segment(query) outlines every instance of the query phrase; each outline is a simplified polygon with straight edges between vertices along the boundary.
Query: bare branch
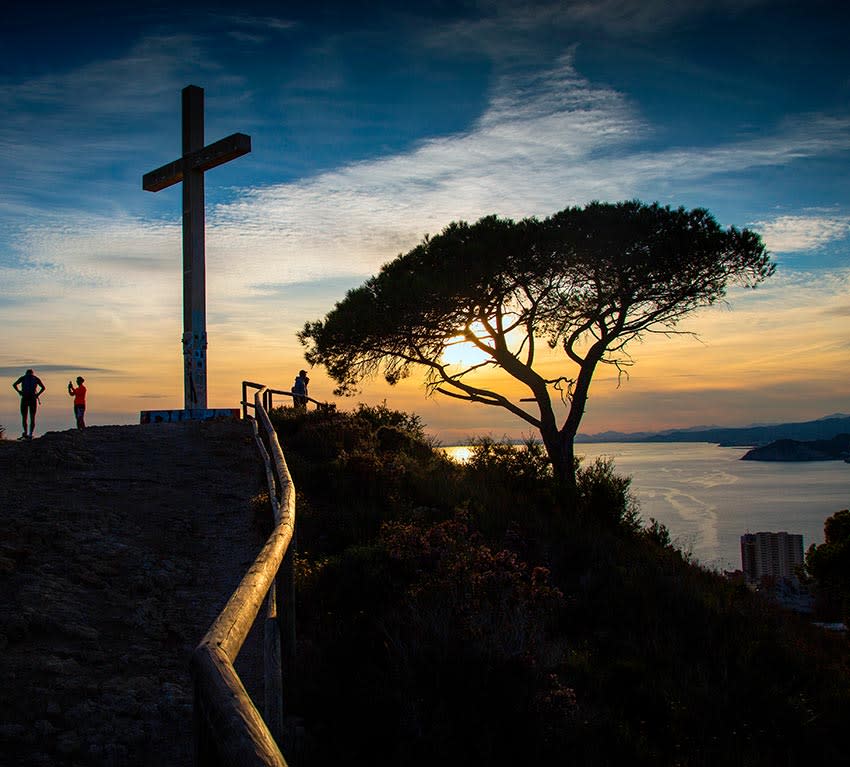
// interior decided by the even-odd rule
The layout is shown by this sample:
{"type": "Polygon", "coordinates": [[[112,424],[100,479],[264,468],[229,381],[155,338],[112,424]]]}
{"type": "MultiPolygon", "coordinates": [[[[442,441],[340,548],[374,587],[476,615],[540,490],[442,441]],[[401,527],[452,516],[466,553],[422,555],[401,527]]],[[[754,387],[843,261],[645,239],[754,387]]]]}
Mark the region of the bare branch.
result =
{"type": "Polygon", "coordinates": [[[469,386],[457,381],[448,382],[460,389],[464,393],[453,392],[439,387],[435,388],[436,392],[452,398],[489,405],[502,407],[536,428],[540,428],[541,424],[540,420],[523,410],[501,395],[490,391],[469,386]]]}

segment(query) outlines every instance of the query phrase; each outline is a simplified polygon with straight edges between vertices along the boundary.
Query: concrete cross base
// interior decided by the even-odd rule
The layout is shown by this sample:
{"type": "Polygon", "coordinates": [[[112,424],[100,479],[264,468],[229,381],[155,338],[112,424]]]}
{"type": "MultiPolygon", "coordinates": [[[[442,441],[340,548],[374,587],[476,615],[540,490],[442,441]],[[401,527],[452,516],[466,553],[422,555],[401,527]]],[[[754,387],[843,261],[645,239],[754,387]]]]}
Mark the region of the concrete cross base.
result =
{"type": "Polygon", "coordinates": [[[187,421],[212,420],[218,418],[240,418],[240,408],[209,408],[207,409],[195,409],[149,410],[140,412],[140,424],[159,423],[173,423],[187,421]]]}

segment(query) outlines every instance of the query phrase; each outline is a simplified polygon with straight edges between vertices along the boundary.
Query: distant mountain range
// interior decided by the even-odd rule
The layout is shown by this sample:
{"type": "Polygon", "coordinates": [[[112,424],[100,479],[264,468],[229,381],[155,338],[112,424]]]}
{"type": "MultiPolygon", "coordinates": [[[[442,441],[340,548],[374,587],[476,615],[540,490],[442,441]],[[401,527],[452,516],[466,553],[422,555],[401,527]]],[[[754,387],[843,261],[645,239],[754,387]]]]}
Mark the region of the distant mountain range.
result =
{"type": "Polygon", "coordinates": [[[766,425],[755,425],[734,428],[718,427],[695,427],[657,432],[642,432],[626,433],[611,431],[594,434],[579,434],[575,442],[706,442],[715,443],[725,446],[746,446],[763,445],[779,440],[787,439],[801,441],[830,440],[838,434],[850,433],[850,415],[842,414],[834,414],[817,420],[804,422],[766,425]]]}

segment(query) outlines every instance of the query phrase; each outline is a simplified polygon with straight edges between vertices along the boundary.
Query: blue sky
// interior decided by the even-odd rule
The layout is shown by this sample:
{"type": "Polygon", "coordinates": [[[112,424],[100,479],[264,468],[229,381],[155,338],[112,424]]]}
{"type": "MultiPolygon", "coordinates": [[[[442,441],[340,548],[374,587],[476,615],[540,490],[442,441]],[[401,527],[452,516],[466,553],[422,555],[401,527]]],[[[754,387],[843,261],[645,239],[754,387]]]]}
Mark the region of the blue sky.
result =
{"type": "MultiPolygon", "coordinates": [[[[635,348],[631,378],[619,384],[606,370],[597,375],[582,432],[797,420],[850,411],[846,379],[850,306],[850,59],[846,39],[850,10],[835,2],[601,0],[595,2],[321,3],[310,9],[287,3],[206,4],[180,8],[157,1],[132,11],[104,3],[41,5],[4,11],[0,73],[0,324],[0,370],[10,381],[32,366],[47,384],[40,429],[69,427],[73,422],[62,385],[80,372],[89,379],[91,423],[134,423],[140,410],[182,404],[180,194],[177,186],[154,194],[141,191],[141,175],[179,156],[181,88],[190,83],[205,88],[207,142],[238,131],[252,136],[253,153],[207,173],[207,273],[210,405],[234,406],[243,377],[287,388],[303,361],[294,331],[325,314],[345,293],[398,254],[456,219],[474,220],[483,215],[544,216],[573,204],[633,198],[710,209],[721,223],[759,230],[780,267],[774,279],[755,292],[730,293],[728,305],[698,314],[685,326],[700,338],[650,339],[635,348]]],[[[449,441],[470,433],[520,434],[524,426],[491,409],[427,400],[415,379],[391,390],[379,382],[365,388],[362,398],[420,412],[433,431],[449,441]]],[[[14,434],[19,416],[11,386],[0,389],[0,422],[14,434]]],[[[331,384],[315,369],[312,393],[329,398],[331,384]]]]}

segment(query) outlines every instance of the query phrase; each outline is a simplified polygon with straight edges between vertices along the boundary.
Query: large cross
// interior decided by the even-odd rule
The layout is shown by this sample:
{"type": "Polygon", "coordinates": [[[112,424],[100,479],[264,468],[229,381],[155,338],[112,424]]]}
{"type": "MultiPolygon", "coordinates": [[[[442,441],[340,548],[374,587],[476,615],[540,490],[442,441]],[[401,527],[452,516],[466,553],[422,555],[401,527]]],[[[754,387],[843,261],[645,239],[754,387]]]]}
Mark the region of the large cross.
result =
{"type": "Polygon", "coordinates": [[[206,359],[207,338],[206,329],[204,172],[251,151],[251,140],[248,135],[236,133],[204,147],[204,120],[203,89],[189,84],[182,92],[182,157],[145,175],[142,184],[144,190],[155,192],[183,181],[183,303],[184,409],[191,410],[207,410],[206,359]]]}

